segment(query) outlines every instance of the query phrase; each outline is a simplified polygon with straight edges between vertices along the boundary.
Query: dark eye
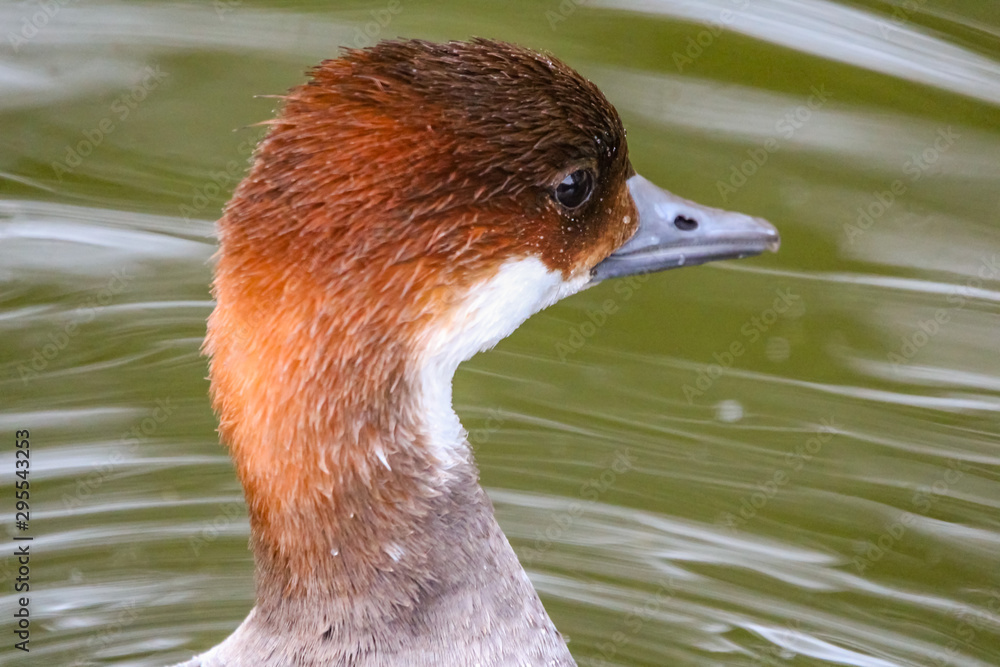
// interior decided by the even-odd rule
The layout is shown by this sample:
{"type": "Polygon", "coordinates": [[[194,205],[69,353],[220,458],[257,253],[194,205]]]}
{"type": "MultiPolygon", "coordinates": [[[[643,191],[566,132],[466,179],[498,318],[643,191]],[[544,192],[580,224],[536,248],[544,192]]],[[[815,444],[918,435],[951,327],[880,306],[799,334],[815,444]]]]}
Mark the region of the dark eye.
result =
{"type": "Polygon", "coordinates": [[[580,206],[588,200],[592,193],[594,185],[594,178],[591,170],[581,169],[568,174],[556,187],[553,193],[555,200],[567,209],[574,209],[580,206]]]}

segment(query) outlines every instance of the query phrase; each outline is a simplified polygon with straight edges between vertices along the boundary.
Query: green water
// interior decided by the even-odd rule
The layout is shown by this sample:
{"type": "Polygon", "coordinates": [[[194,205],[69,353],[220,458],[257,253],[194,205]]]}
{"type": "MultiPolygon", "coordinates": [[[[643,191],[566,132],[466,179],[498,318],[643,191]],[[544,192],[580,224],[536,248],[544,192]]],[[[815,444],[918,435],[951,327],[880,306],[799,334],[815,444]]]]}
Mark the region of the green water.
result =
{"type": "Polygon", "coordinates": [[[460,38],[489,35],[552,51],[598,83],[623,115],[634,165],[646,177],[687,198],[767,217],[784,236],[780,254],[665,273],[640,281],[603,284],[537,315],[495,350],[464,364],[455,381],[455,398],[501,522],[580,665],[1000,665],[1000,228],[1000,18],[995,1],[805,2],[746,0],[687,3],[431,3],[409,0],[277,6],[226,0],[211,3],[11,3],[0,7],[0,281],[0,379],[7,556],[0,566],[5,618],[0,663],[14,665],[164,665],[205,649],[228,635],[252,606],[252,564],[240,488],[216,436],[199,349],[208,312],[213,221],[242,172],[275,99],[321,59],[381,37],[460,38]],[[15,536],[31,535],[30,654],[15,649],[15,536]],[[20,532],[14,522],[15,432],[30,430],[30,528],[20,532]]]}

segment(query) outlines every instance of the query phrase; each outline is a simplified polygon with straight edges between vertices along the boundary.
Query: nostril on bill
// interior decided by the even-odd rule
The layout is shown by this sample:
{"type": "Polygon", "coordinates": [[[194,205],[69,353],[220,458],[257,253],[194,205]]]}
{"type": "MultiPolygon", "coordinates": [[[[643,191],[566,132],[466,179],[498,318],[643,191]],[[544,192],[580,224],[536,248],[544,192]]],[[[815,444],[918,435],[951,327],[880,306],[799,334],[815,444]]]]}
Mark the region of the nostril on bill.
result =
{"type": "Polygon", "coordinates": [[[698,225],[697,221],[682,215],[677,215],[674,220],[674,224],[676,228],[682,231],[690,231],[696,229],[698,225]]]}

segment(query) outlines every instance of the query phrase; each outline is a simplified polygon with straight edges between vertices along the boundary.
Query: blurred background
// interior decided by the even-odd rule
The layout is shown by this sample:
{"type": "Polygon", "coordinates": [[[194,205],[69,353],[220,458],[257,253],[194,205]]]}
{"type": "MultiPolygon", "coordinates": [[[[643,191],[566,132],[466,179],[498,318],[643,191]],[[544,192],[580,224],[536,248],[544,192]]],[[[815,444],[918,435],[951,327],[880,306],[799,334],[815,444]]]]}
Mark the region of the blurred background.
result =
{"type": "MultiPolygon", "coordinates": [[[[0,429],[9,444],[19,428],[31,433],[31,652],[23,654],[6,631],[0,664],[155,666],[187,658],[228,636],[252,606],[252,562],[240,487],[215,433],[200,346],[208,313],[214,221],[242,173],[276,101],[258,95],[281,94],[304,79],[304,70],[340,49],[399,36],[443,40],[487,35],[550,51],[599,84],[623,117],[636,170],[683,197],[768,218],[784,236],[781,253],[601,285],[537,315],[495,350],[462,365],[454,397],[502,524],[580,665],[1000,665],[1000,228],[1000,14],[995,1],[575,0],[476,4],[411,0],[348,2],[86,2],[38,0],[0,4],[0,429]]],[[[5,444],[1,458],[8,551],[13,552],[14,447],[5,444]]],[[[16,567],[9,554],[0,565],[5,628],[11,628],[16,567]]]]}

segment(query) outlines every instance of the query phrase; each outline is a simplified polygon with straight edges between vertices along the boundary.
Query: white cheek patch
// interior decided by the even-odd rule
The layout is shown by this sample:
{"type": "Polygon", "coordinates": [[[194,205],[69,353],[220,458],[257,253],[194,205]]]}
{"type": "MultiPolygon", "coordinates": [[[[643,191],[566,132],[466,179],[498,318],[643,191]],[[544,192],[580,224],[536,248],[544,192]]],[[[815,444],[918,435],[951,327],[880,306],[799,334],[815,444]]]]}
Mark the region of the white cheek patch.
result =
{"type": "Polygon", "coordinates": [[[550,270],[539,258],[529,257],[505,262],[493,277],[473,287],[459,306],[441,320],[438,329],[428,332],[422,355],[421,387],[422,393],[420,403],[425,416],[432,449],[444,466],[448,467],[467,458],[466,435],[452,407],[452,380],[458,365],[478,352],[491,348],[508,335],[533,314],[582,289],[590,282],[589,272],[565,280],[561,272],[550,270]]]}
{"type": "Polygon", "coordinates": [[[460,362],[470,358],[476,353],[490,348],[510,334],[531,315],[582,289],[590,279],[587,274],[565,281],[561,272],[551,270],[540,260],[533,256],[504,263],[493,277],[471,288],[461,304],[444,318],[439,329],[430,333],[425,351],[429,358],[438,360],[454,370],[460,362]]]}

